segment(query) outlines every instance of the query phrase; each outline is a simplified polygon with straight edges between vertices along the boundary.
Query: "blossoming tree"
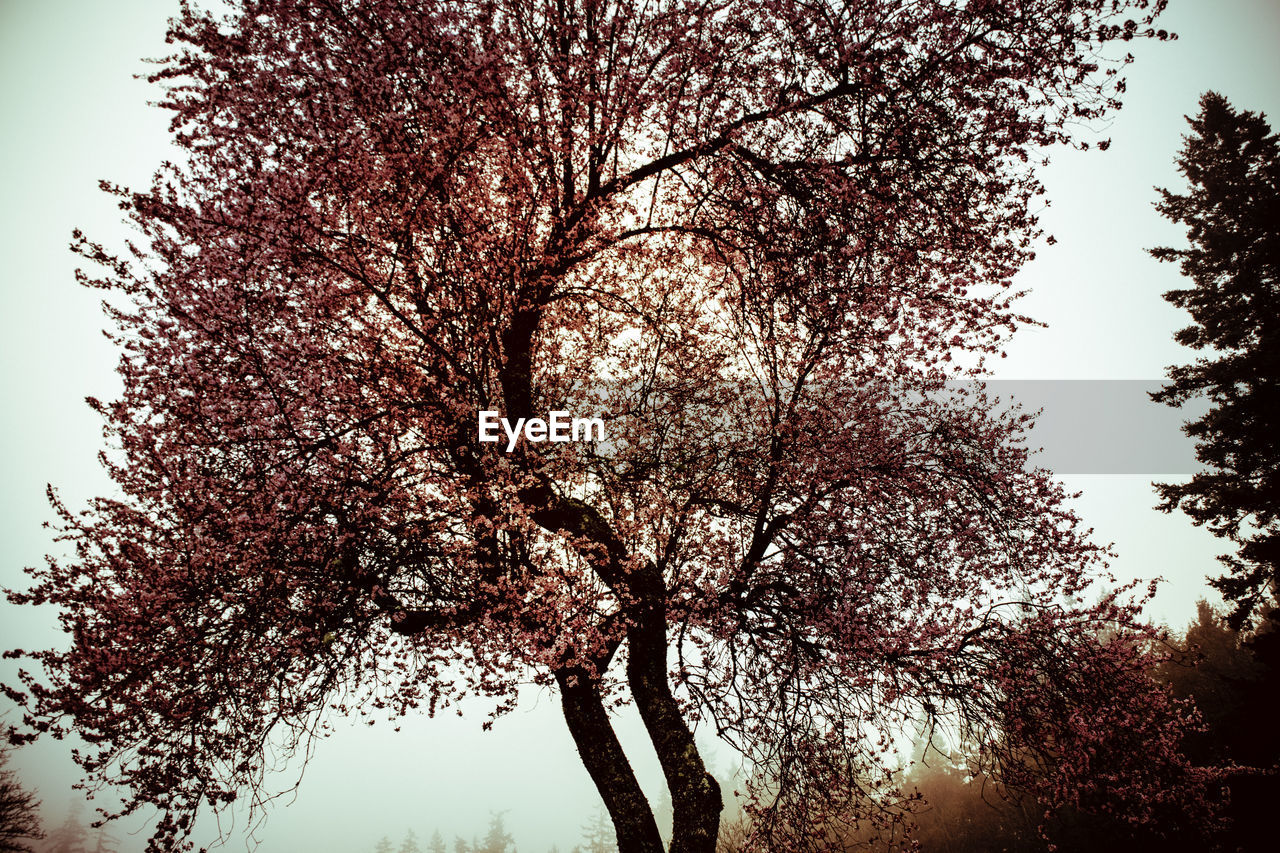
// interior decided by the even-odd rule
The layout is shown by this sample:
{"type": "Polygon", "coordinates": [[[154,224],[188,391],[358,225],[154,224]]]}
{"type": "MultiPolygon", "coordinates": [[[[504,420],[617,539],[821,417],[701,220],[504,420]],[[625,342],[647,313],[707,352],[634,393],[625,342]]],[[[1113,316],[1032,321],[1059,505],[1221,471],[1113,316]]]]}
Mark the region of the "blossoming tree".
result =
{"type": "Polygon", "coordinates": [[[695,748],[694,727],[709,726],[760,768],[750,794],[758,849],[824,849],[845,821],[892,820],[894,738],[925,719],[980,747],[987,766],[1059,802],[1099,803],[1141,823],[1197,792],[1200,781],[1175,752],[1183,711],[1145,681],[1134,606],[1113,595],[1080,606],[1106,555],[1087,541],[1049,476],[1026,466],[1022,415],[1001,415],[980,395],[948,401],[943,377],[975,375],[1017,323],[1007,288],[1035,239],[1033,162],[1075,124],[1114,108],[1120,64],[1101,60],[1106,42],[1148,35],[1161,4],[1126,0],[654,0],[238,0],[221,19],[186,6],[171,25],[177,52],[157,71],[185,162],[163,166],[146,192],[111,186],[139,235],[123,254],[78,235],[87,284],[110,291],[125,390],[116,402],[96,402],[114,443],[103,459],[120,490],[76,514],[57,504],[74,557],[44,566],[15,601],[56,604],[72,636],[71,648],[33,653],[41,671],[7,691],[28,707],[14,740],[74,730],[92,746],[77,758],[91,778],[120,782],[161,811],[154,849],[184,845],[196,810],[262,792],[267,744],[305,745],[333,713],[371,706],[431,712],[467,692],[490,695],[501,712],[527,682],[551,688],[626,852],[664,850],[654,818],[612,728],[610,708],[634,701],[663,769],[675,813],[670,851],[713,851],[723,796],[695,748]],[[602,419],[604,442],[480,442],[480,411],[526,420],[558,410],[602,419]]]}

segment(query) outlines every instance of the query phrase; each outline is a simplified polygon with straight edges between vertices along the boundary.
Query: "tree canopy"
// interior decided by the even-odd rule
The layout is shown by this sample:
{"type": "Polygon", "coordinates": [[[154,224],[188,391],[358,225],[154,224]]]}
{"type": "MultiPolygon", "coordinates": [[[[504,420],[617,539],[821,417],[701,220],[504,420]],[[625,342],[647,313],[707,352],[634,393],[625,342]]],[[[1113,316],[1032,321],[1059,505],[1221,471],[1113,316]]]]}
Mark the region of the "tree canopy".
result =
{"type": "Polygon", "coordinates": [[[610,723],[614,704],[634,701],[662,766],[674,810],[671,852],[713,851],[723,800],[695,745],[693,727],[706,725],[764,770],[749,790],[755,849],[824,850],[841,822],[893,821],[895,740],[923,719],[981,747],[984,767],[1060,802],[1108,808],[1138,823],[1181,809],[1200,814],[1205,777],[1176,752],[1188,712],[1150,680],[1137,603],[1114,591],[1084,606],[1107,555],[1088,540],[1049,474],[1026,466],[1023,414],[999,414],[980,391],[943,394],[946,377],[977,375],[1018,322],[1009,287],[1036,239],[1034,164],[1075,125],[1114,109],[1121,86],[1106,43],[1151,35],[1163,1],[971,0],[967,2],[618,0],[239,1],[221,18],[186,5],[170,27],[176,52],[155,74],[187,160],[163,166],[145,191],[107,185],[138,231],[123,253],[77,235],[87,285],[107,289],[125,388],[118,401],[93,401],[113,442],[103,460],[120,491],[74,513],[53,498],[72,557],[50,561],[15,601],[59,606],[72,647],[33,653],[43,672],[8,690],[29,709],[15,740],[75,730],[92,746],[77,758],[92,778],[122,782],[162,813],[152,850],[184,845],[197,809],[264,796],[268,749],[304,746],[336,711],[432,712],[466,692],[492,696],[500,713],[525,683],[553,689],[626,853],[664,850],[654,818],[610,723]],[[526,420],[559,410],[602,418],[605,442],[480,442],[480,411],[526,420]]]}
{"type": "Polygon", "coordinates": [[[1175,334],[1177,342],[1206,353],[1190,364],[1169,367],[1170,383],[1152,397],[1175,407],[1202,395],[1211,402],[1209,413],[1187,425],[1186,433],[1197,440],[1197,458],[1209,468],[1185,482],[1158,485],[1164,511],[1180,508],[1195,522],[1237,545],[1237,553],[1220,558],[1229,571],[1212,582],[1235,607],[1230,620],[1239,629],[1269,600],[1280,577],[1280,445],[1274,417],[1280,409],[1280,142],[1262,115],[1234,109],[1221,95],[1210,92],[1204,95],[1176,163],[1190,186],[1184,194],[1163,189],[1157,208],[1167,219],[1186,226],[1190,248],[1159,247],[1151,252],[1158,259],[1179,262],[1191,286],[1166,293],[1164,299],[1189,312],[1193,323],[1175,334]]]}

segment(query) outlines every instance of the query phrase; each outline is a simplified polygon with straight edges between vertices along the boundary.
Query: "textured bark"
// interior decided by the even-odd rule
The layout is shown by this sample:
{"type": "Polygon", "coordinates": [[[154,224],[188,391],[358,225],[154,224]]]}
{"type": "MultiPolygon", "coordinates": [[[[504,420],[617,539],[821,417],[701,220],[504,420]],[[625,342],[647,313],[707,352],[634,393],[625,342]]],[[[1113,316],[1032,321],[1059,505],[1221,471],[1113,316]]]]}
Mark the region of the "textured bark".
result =
{"type": "Polygon", "coordinates": [[[582,760],[602,797],[614,823],[620,853],[661,853],[663,846],[652,812],[612,727],[597,686],[581,668],[557,670],[556,677],[560,690],[564,715],[582,760]]]}
{"type": "Polygon", "coordinates": [[[628,681],[639,711],[661,763],[673,805],[673,832],[670,853],[714,853],[723,803],[718,782],[706,769],[691,732],[671,691],[668,679],[665,598],[661,576],[655,567],[649,565],[643,572],[638,592],[642,603],[635,623],[628,633],[628,681]]]}

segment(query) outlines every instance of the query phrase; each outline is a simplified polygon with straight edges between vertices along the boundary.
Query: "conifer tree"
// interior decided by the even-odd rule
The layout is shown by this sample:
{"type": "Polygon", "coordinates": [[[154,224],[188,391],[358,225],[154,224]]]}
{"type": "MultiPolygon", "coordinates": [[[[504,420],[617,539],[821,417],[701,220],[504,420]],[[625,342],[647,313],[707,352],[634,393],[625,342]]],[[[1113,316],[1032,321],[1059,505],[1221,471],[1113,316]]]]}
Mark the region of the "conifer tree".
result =
{"type": "Polygon", "coordinates": [[[476,846],[476,853],[512,853],[514,846],[514,840],[511,834],[506,830],[503,816],[503,812],[493,812],[490,818],[490,823],[482,846],[476,846]]]}
{"type": "Polygon", "coordinates": [[[1280,568],[1280,432],[1275,429],[1275,413],[1280,411],[1280,145],[1263,115],[1234,109],[1221,94],[1205,93],[1176,163],[1190,186],[1182,195],[1163,188],[1157,208],[1166,218],[1186,226],[1190,248],[1159,247],[1150,252],[1159,260],[1178,261],[1191,285],[1164,294],[1167,301],[1190,312],[1193,323],[1175,334],[1176,341],[1204,353],[1192,363],[1168,368],[1171,382],[1152,398],[1176,407],[1204,394],[1212,404],[1208,413],[1184,428],[1197,442],[1197,457],[1209,468],[1184,483],[1158,483],[1162,510],[1182,509],[1193,521],[1238,546],[1235,553],[1220,557],[1228,572],[1211,582],[1234,607],[1229,619],[1236,629],[1246,625],[1269,596],[1280,568]]]}
{"type": "Polygon", "coordinates": [[[104,829],[99,829],[95,835],[95,844],[92,853],[119,853],[120,843],[120,839],[111,833],[104,829]]]}
{"type": "Polygon", "coordinates": [[[421,853],[421,848],[418,843],[415,834],[411,828],[406,833],[405,837],[399,848],[398,853],[421,853]]]}
{"type": "Polygon", "coordinates": [[[598,810],[594,818],[583,825],[582,830],[582,848],[585,853],[613,853],[617,849],[611,832],[607,813],[602,810],[598,810]]]}
{"type": "Polygon", "coordinates": [[[83,805],[79,800],[73,800],[71,807],[66,818],[61,825],[48,834],[44,853],[87,853],[88,834],[82,822],[83,805]]]}

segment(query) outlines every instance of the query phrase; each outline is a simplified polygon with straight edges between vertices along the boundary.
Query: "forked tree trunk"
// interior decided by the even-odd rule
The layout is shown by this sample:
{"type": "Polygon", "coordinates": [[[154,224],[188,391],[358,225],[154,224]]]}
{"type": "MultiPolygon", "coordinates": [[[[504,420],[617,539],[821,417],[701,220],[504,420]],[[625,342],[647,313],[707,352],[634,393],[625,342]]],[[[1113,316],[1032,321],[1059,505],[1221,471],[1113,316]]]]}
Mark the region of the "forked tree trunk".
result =
{"type": "Polygon", "coordinates": [[[565,718],[584,765],[596,786],[614,823],[620,853],[662,853],[664,848],[652,811],[613,729],[596,683],[580,667],[556,671],[565,718]]]}
{"type": "MultiPolygon", "coordinates": [[[[673,830],[669,853],[715,853],[722,803],[719,784],[707,770],[668,683],[665,608],[646,595],[647,603],[628,635],[627,674],[629,685],[664,773],[673,806],[673,830]]],[[[597,787],[614,823],[620,853],[661,853],[664,849],[651,809],[613,729],[597,685],[582,668],[556,671],[565,718],[584,764],[597,787]]]]}
{"type": "MultiPolygon", "coordinates": [[[[619,570],[626,564],[626,549],[597,511],[579,501],[558,499],[548,487],[534,485],[520,494],[525,505],[537,507],[532,518],[545,529],[583,536],[604,547],[607,556],[590,558],[603,580],[613,586],[623,583],[636,598],[628,640],[627,676],[630,688],[662,767],[673,805],[673,831],[670,853],[715,853],[722,803],[718,782],[706,770],[692,735],[671,692],[667,672],[666,592],[661,570],[650,563],[623,580],[619,570]]],[[[619,743],[601,699],[598,682],[581,667],[566,667],[555,672],[565,717],[584,764],[595,783],[615,825],[620,853],[662,853],[664,848],[650,806],[619,743]]],[[[520,310],[503,336],[505,360],[501,376],[508,416],[531,416],[532,341],[541,315],[539,308],[520,310]]]]}

